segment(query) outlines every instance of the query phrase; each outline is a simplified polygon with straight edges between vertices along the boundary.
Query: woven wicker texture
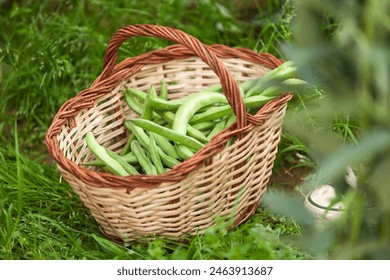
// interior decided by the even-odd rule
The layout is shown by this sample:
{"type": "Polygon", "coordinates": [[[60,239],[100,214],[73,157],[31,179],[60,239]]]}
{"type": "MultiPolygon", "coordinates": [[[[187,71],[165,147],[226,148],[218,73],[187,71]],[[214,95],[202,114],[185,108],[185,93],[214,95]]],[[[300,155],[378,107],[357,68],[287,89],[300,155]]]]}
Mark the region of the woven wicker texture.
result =
{"type": "Polygon", "coordinates": [[[205,46],[196,39],[176,29],[150,25],[133,25],[120,30],[114,35],[107,48],[103,72],[90,87],[65,103],[55,116],[46,136],[46,144],[64,177],[91,212],[105,234],[111,238],[121,241],[128,241],[153,234],[174,238],[202,231],[216,223],[217,217],[235,227],[253,214],[264,192],[271,173],[280,137],[282,123],[287,103],[291,96],[287,94],[269,102],[254,115],[247,114],[237,87],[238,82],[259,77],[283,62],[268,54],[259,54],[247,49],[230,48],[222,45],[205,46]],[[153,84],[158,92],[160,79],[168,81],[169,98],[179,98],[213,85],[220,84],[237,118],[237,122],[217,135],[204,147],[188,160],[181,163],[165,174],[157,175],[138,175],[122,177],[100,172],[93,168],[86,168],[81,164],[95,159],[84,139],[86,132],[92,131],[100,144],[119,153],[127,141],[128,133],[123,124],[124,119],[137,116],[124,101],[123,91],[128,87],[146,90],[153,84]],[[118,49],[123,40],[133,36],[150,36],[164,38],[180,43],[116,63],[118,49]],[[234,144],[226,148],[226,143],[235,138],[234,144]]]}

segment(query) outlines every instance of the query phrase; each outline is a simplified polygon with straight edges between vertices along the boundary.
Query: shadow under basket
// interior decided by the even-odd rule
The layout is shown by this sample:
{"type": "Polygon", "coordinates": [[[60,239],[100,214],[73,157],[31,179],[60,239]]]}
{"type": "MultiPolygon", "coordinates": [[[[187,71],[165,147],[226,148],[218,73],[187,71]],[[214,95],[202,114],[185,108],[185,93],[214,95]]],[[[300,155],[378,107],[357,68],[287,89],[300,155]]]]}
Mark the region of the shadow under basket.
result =
{"type": "Polygon", "coordinates": [[[177,29],[151,25],[132,25],[119,30],[109,42],[105,56],[103,72],[90,87],[64,103],[56,115],[46,135],[46,144],[62,175],[89,209],[105,235],[117,241],[128,242],[156,235],[174,239],[201,232],[221,221],[229,228],[236,226],[249,218],[256,210],[270,178],[279,141],[287,103],[292,97],[288,93],[268,102],[254,115],[247,114],[236,83],[260,77],[283,62],[270,54],[262,54],[243,48],[232,48],[221,45],[204,45],[197,39],[177,29]],[[129,133],[123,124],[124,120],[138,116],[125,102],[123,93],[128,87],[147,91],[152,84],[158,93],[161,78],[167,82],[170,99],[180,98],[213,85],[220,84],[237,118],[236,122],[212,138],[210,142],[189,159],[179,164],[165,174],[151,175],[118,176],[102,172],[94,167],[86,167],[82,164],[95,159],[85,141],[85,134],[91,130],[101,145],[119,153],[126,144],[129,133]],[[134,36],[148,36],[167,39],[179,43],[116,63],[119,46],[124,40],[134,36]]]}

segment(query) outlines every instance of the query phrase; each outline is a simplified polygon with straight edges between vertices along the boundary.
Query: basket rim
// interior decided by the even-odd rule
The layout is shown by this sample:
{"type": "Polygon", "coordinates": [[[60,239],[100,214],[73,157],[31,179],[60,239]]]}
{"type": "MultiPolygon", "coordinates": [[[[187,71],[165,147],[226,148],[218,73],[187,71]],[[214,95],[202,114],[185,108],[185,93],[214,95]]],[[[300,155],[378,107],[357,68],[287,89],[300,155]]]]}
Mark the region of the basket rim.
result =
{"type": "MultiPolygon", "coordinates": [[[[193,57],[195,53],[183,46],[175,44],[158,50],[147,52],[138,56],[126,59],[115,66],[110,76],[105,78],[99,75],[89,88],[85,89],[64,103],[56,113],[45,137],[45,143],[49,152],[57,164],[63,169],[80,177],[92,187],[116,188],[127,185],[128,192],[137,187],[146,188],[157,187],[164,182],[176,182],[180,181],[209,160],[211,155],[215,155],[224,149],[224,144],[231,138],[246,134],[256,126],[262,123],[274,112],[285,105],[293,97],[289,92],[270,101],[265,105],[254,115],[247,114],[248,125],[238,129],[237,122],[216,136],[193,156],[189,160],[182,162],[166,173],[158,175],[148,175],[142,174],[138,175],[120,176],[95,171],[78,165],[64,155],[59,145],[57,137],[62,130],[62,126],[67,124],[71,127],[76,126],[74,118],[81,110],[94,107],[95,101],[100,97],[109,93],[124,79],[136,74],[146,64],[160,64],[165,62],[193,57]]],[[[252,50],[244,48],[235,48],[217,44],[206,46],[216,54],[218,58],[235,58],[269,67],[272,69],[285,62],[268,53],[258,53],[252,50]]]]}

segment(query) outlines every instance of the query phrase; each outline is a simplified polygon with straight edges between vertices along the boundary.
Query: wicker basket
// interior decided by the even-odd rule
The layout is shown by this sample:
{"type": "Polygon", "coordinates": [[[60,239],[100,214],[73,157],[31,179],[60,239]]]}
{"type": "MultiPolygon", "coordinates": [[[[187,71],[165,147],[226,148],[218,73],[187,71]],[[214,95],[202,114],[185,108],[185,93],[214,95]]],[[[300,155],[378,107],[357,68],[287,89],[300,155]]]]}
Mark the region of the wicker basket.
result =
{"type": "Polygon", "coordinates": [[[268,54],[260,54],[244,48],[232,48],[221,45],[205,45],[195,38],[177,29],[152,25],[131,25],[117,31],[109,42],[104,59],[104,70],[91,86],[63,104],[56,115],[46,135],[47,148],[55,160],[62,175],[89,209],[105,235],[112,239],[125,242],[152,235],[180,238],[187,234],[200,233],[216,223],[217,219],[230,227],[240,224],[253,214],[264,192],[271,173],[280,137],[282,123],[287,103],[292,95],[286,94],[269,102],[254,115],[247,114],[237,84],[251,78],[259,77],[283,62],[268,54]],[[176,166],[170,171],[161,175],[138,175],[122,177],[100,172],[93,168],[86,168],[82,164],[95,158],[85,143],[85,134],[92,130],[100,144],[118,153],[125,145],[129,133],[122,124],[125,119],[138,116],[126,105],[122,91],[128,87],[146,90],[153,84],[158,92],[160,79],[166,79],[171,98],[179,98],[207,87],[220,83],[237,119],[233,125],[218,134],[192,157],[176,166]],[[119,46],[124,40],[134,36],[147,36],[168,39],[176,44],[116,63],[119,46]],[[237,140],[227,148],[226,143],[233,138],[237,140]]]}

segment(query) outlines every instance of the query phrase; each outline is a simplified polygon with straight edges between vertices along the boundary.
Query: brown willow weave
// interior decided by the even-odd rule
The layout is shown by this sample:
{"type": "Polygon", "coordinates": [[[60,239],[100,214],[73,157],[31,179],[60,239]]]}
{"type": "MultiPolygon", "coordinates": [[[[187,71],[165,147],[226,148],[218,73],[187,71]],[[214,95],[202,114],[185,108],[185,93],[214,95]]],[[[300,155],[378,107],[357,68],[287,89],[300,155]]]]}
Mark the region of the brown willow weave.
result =
{"type": "Polygon", "coordinates": [[[102,231],[110,238],[125,242],[153,234],[176,238],[203,231],[216,223],[217,218],[231,227],[240,224],[253,214],[264,192],[272,170],[287,102],[292,97],[289,93],[269,102],[253,115],[247,114],[237,84],[248,79],[259,77],[283,62],[268,54],[260,54],[244,48],[232,48],[221,45],[204,45],[197,39],[177,29],[151,25],[132,25],[119,30],[109,42],[105,56],[103,71],[91,86],[63,104],[54,118],[46,136],[46,145],[57,164],[63,176],[75,191],[100,225],[102,231]],[[123,124],[124,120],[137,116],[124,101],[123,92],[126,88],[135,88],[147,91],[152,84],[158,92],[160,79],[165,79],[168,84],[169,98],[179,98],[213,85],[220,84],[237,118],[234,124],[217,135],[191,158],[179,164],[167,173],[159,175],[135,175],[123,177],[101,172],[94,168],[86,168],[82,164],[95,158],[86,145],[85,136],[88,131],[92,131],[101,145],[119,153],[127,141],[128,133],[123,124]],[[119,46],[124,40],[134,36],[147,36],[163,38],[179,43],[116,63],[119,46]],[[236,140],[231,146],[227,147],[228,140],[236,140]]]}

